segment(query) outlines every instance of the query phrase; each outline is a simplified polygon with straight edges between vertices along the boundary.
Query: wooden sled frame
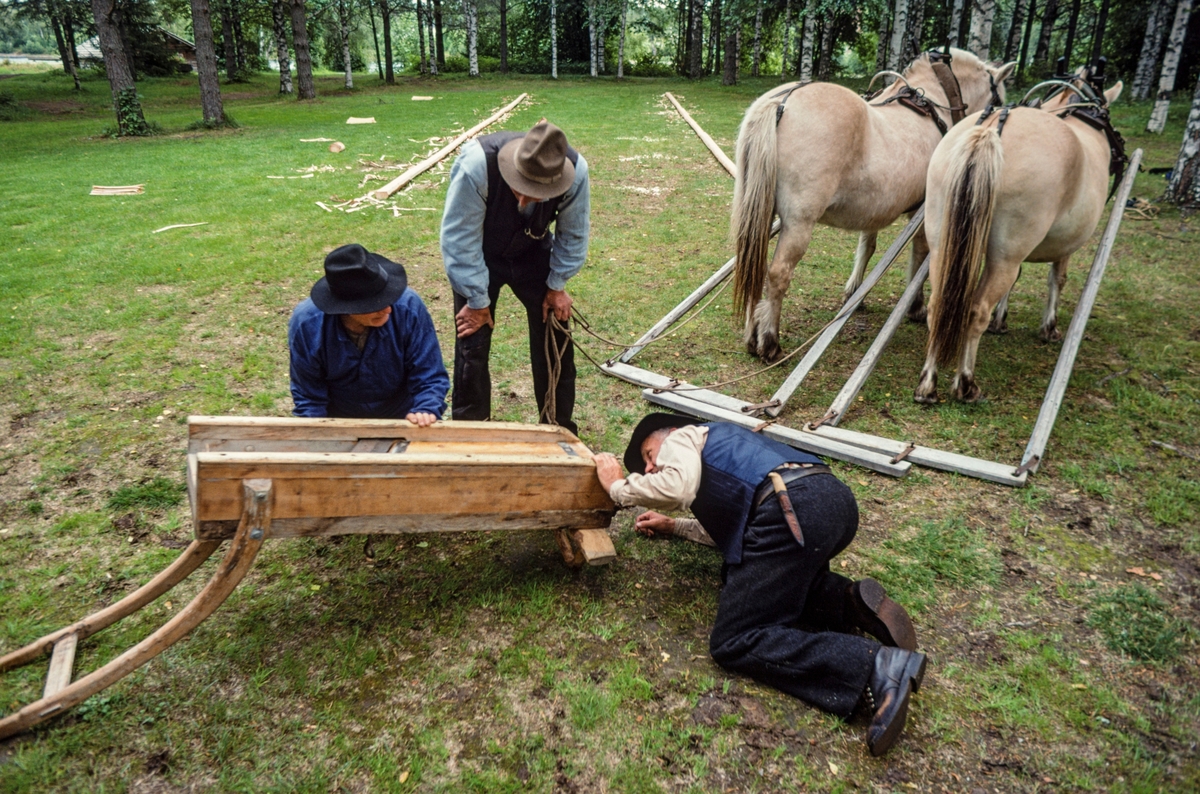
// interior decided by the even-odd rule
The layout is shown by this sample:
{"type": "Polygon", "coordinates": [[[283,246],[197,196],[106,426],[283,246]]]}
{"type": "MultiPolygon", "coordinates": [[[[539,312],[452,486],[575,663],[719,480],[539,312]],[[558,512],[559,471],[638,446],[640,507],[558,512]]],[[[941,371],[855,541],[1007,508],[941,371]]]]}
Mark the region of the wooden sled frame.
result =
{"type": "MultiPolygon", "coordinates": [[[[1044,455],[1104,273],[1143,152],[1138,148],[1132,155],[1074,313],[1020,465],[1016,466],[837,427],[905,318],[907,309],[920,293],[929,272],[928,256],[915,274],[873,342],[839,392],[824,417],[797,430],[773,423],[785,404],[843,328],[854,310],[858,307],[915,234],[923,220],[923,205],[912,217],[832,323],[821,334],[772,397],[765,404],[754,404],[631,365],[630,360],[665,332],[732,274],[735,259],[730,259],[619,356],[606,362],[601,369],[608,374],[643,387],[644,400],[701,418],[739,424],[796,447],[898,477],[906,475],[911,464],[958,473],[1012,487],[1024,487],[1030,473],[1036,472],[1044,455]],[[771,419],[765,422],[754,416],[765,412],[771,419]]],[[[731,176],[735,175],[731,162],[671,94],[666,96],[731,176]]],[[[770,234],[778,233],[780,224],[777,218],[770,234]]]]}
{"type": "Polygon", "coordinates": [[[616,508],[595,477],[591,452],[574,435],[560,428],[512,423],[451,422],[422,429],[403,421],[229,417],[189,417],[188,487],[197,539],[168,567],[121,601],[0,657],[0,673],[51,656],[43,697],[0,720],[0,741],[66,711],[117,682],[189,634],[224,602],[246,575],[265,539],[359,533],[397,533],[496,529],[552,529],[567,565],[604,565],[616,557],[606,531],[616,508]],[[77,643],[150,604],[185,579],[213,554],[226,538],[230,545],[207,585],[163,626],[101,668],[71,682],[77,643]],[[448,477],[462,477],[458,488],[437,488],[448,477]],[[430,504],[442,506],[438,512],[427,511],[430,504]],[[502,483],[506,473],[517,485],[502,483]]]}

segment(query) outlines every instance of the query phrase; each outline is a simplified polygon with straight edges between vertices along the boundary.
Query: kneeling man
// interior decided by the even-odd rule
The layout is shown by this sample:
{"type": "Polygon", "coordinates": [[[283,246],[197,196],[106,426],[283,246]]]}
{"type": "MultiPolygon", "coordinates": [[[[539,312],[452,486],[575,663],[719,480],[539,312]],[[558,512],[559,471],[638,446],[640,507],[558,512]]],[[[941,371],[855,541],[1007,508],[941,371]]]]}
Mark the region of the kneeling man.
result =
{"type": "Polygon", "coordinates": [[[353,243],[334,250],[325,258],[325,277],[316,282],[309,297],[296,307],[289,323],[290,375],[296,417],[403,418],[420,426],[428,426],[442,417],[449,381],[431,318],[420,298],[408,287],[404,267],[353,243]]]}
{"type": "MultiPolygon", "coordinates": [[[[816,457],[727,422],[702,423],[686,417],[663,413],[647,415],[637,426],[624,456],[630,474],[622,479],[620,462],[610,454],[596,455],[597,477],[618,505],[644,504],[667,509],[690,509],[724,556],[723,585],[709,650],[716,662],[847,719],[861,702],[873,713],[866,741],[873,756],[886,754],[904,728],[910,694],[920,686],[927,662],[916,650],[915,631],[907,613],[872,579],[854,582],[831,571],[828,562],[847,547],[857,532],[858,510],[852,492],[816,457]]],[[[695,532],[696,528],[652,511],[637,517],[637,529],[644,534],[695,532]]]]}

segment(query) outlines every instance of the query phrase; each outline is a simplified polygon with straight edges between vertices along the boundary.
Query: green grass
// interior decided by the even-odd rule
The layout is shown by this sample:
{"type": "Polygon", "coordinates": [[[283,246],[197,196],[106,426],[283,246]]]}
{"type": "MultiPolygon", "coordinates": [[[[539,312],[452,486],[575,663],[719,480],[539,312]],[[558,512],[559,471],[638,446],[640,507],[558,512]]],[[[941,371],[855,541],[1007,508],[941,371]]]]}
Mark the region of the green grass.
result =
{"type": "MultiPolygon", "coordinates": [[[[306,791],[801,791],[938,789],[1180,791],[1200,786],[1192,743],[1199,714],[1193,624],[1200,492],[1194,457],[1200,453],[1197,222],[1164,207],[1154,220],[1125,220],[1042,468],[1023,491],[918,468],[901,481],[835,463],[860,500],[861,531],[833,568],[849,577],[876,576],[913,612],[931,670],[901,742],[883,764],[865,753],[862,723],[845,723],[713,665],[706,650],[720,585],[721,559],[708,548],[635,538],[627,512],[613,524],[618,561],[605,570],[567,571],[545,532],[377,537],[369,559],[358,537],[267,543],[243,586],[190,637],[118,685],[0,749],[0,792],[153,790],[306,791]],[[1163,577],[1149,589],[1130,588],[1133,566],[1163,577]]],[[[316,102],[281,99],[269,74],[222,90],[237,130],[188,130],[201,115],[192,79],[141,82],[147,116],[164,134],[130,141],[101,135],[113,122],[107,83],[89,73],[78,95],[65,75],[26,70],[0,83],[22,114],[1,124],[0,281],[0,654],[117,600],[167,566],[192,535],[180,477],[188,414],[286,415],[290,411],[285,328],[290,309],[309,292],[327,250],[355,240],[406,264],[452,358],[451,299],[437,244],[446,170],[432,172],[394,199],[403,212],[326,213],[317,206],[364,194],[362,160],[405,163],[525,90],[534,98],[504,126],[523,130],[545,115],[566,130],[592,167],[593,233],[588,263],[570,286],[579,306],[606,337],[633,340],[728,258],[729,179],[660,97],[670,89],[728,152],[744,109],[770,79],[725,88],[711,81],[443,77],[383,87],[364,74],[350,93],[331,75],[319,77],[316,102]],[[141,184],[143,196],[90,197],[92,184],[141,184]],[[302,138],[341,139],[342,154],[302,138]],[[347,116],[376,116],[377,125],[345,126],[347,116]],[[206,223],[154,234],[163,225],[206,223]]],[[[1016,464],[1025,444],[1060,347],[1037,341],[1045,268],[1030,264],[1011,301],[1010,333],[982,341],[978,375],[988,403],[918,407],[909,399],[923,358],[924,329],[903,326],[845,422],[848,427],[1016,464]]],[[[638,357],[643,366],[705,383],[754,373],[725,293],[698,320],[638,357]]],[[[821,226],[783,307],[783,346],[798,345],[836,312],[856,236],[821,226]]],[[[890,272],[783,413],[791,425],[822,415],[899,295],[903,274],[890,272]]],[[[645,406],[638,390],[581,364],[577,421],[589,446],[619,452],[645,406]]],[[[501,299],[493,360],[496,419],[535,421],[522,315],[507,292],[501,299]]],[[[94,669],[147,635],[195,595],[218,563],[213,559],[167,597],[82,643],[76,670],[94,669]]],[[[1164,136],[1142,134],[1149,104],[1119,104],[1113,116],[1131,146],[1145,147],[1147,168],[1174,164],[1187,108],[1176,102],[1164,136]]],[[[39,663],[0,678],[2,712],[39,698],[45,670],[39,663]]],[[[786,375],[774,369],[728,390],[748,400],[766,400],[786,375]]],[[[1065,323],[1095,247],[1095,238],[1076,257],[1061,309],[1065,323]]],[[[1162,177],[1140,173],[1133,195],[1155,200],[1162,177]]]]}

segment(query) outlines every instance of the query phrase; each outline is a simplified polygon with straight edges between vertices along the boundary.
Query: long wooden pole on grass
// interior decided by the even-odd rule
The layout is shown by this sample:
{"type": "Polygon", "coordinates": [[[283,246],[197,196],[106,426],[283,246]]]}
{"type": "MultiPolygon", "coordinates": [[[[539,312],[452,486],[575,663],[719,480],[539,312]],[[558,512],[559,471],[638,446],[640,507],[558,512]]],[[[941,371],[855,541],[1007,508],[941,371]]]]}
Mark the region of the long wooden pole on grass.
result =
{"type": "Polygon", "coordinates": [[[370,195],[377,200],[385,200],[405,186],[414,179],[427,171],[454,151],[464,142],[498,120],[511,111],[527,98],[527,93],[522,93],[519,97],[494,114],[460,135],[434,154],[407,170],[400,176],[379,189],[372,191],[370,195]]]}
{"type": "Polygon", "coordinates": [[[692,128],[717,160],[731,176],[736,176],[736,168],[734,163],[715,142],[698,124],[669,91],[664,94],[674,106],[684,119],[692,128]]]}
{"type": "Polygon", "coordinates": [[[1065,393],[1082,340],[1123,215],[1126,203],[1141,162],[1143,151],[1137,148],[1130,159],[1125,176],[1117,192],[1109,220],[1095,255],[1093,263],[1063,342],[1063,346],[1018,471],[1037,472],[1065,393]]]}

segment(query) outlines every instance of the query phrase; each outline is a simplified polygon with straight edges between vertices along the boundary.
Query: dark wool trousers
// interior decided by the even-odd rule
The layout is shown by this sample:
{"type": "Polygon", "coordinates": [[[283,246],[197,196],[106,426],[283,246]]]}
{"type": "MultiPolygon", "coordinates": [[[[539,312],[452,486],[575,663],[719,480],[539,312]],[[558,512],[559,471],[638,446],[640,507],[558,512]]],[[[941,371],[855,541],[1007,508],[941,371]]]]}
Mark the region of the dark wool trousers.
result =
{"type": "Polygon", "coordinates": [[[847,547],[857,533],[858,509],[850,489],[830,474],[815,474],[790,483],[787,488],[806,541],[802,550],[786,525],[778,499],[773,494],[753,510],[743,538],[742,563],[726,565],[724,586],[710,640],[710,655],[722,667],[751,677],[837,715],[849,717],[864,691],[880,643],[851,633],[846,605],[851,580],[830,571],[829,561],[847,547]]]}
{"type": "MultiPolygon", "coordinates": [[[[514,265],[510,263],[488,264],[490,309],[494,321],[500,288],[507,284],[524,307],[527,315],[531,365],[535,395],[540,418],[549,384],[549,362],[546,355],[545,340],[547,322],[542,319],[542,305],[547,291],[546,280],[550,272],[548,263],[514,265]]],[[[488,420],[491,415],[491,389],[489,358],[493,329],[485,325],[473,334],[456,340],[451,415],[454,420],[488,420]]],[[[560,375],[555,394],[557,424],[577,434],[577,426],[572,419],[575,397],[576,372],[573,345],[569,340],[562,358],[560,375]]],[[[456,315],[466,304],[466,298],[454,293],[454,310],[456,315]]],[[[562,346],[564,335],[556,332],[555,339],[558,346],[562,346]]]]}

